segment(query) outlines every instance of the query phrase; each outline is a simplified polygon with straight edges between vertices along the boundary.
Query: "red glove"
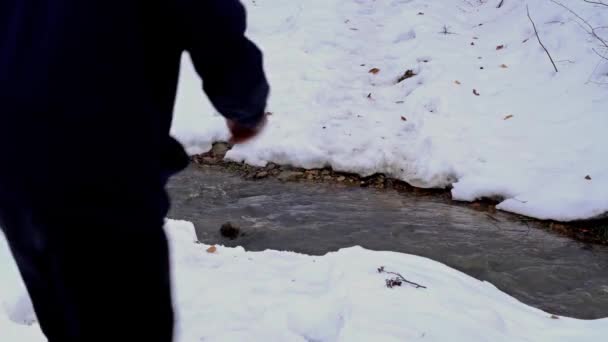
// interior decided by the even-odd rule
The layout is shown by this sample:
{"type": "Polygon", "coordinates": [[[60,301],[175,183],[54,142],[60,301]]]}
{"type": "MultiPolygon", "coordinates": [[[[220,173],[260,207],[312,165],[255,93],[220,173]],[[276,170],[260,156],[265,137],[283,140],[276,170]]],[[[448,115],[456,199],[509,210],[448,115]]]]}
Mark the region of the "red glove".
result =
{"type": "Polygon", "coordinates": [[[230,131],[232,135],[229,142],[232,144],[241,144],[246,142],[257,136],[264,128],[267,122],[267,118],[265,115],[262,120],[253,128],[240,125],[236,122],[231,120],[227,120],[227,124],[230,131]]]}

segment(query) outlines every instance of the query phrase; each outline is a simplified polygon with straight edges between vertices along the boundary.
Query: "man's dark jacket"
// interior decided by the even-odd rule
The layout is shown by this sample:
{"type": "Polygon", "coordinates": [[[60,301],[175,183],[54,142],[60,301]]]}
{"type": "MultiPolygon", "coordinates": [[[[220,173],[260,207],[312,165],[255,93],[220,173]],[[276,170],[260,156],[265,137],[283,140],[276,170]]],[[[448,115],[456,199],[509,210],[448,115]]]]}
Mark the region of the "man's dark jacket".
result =
{"type": "Polygon", "coordinates": [[[0,201],[24,200],[29,202],[70,201],[86,193],[106,190],[109,194],[135,192],[183,167],[186,160],[182,147],[169,136],[181,55],[185,51],[190,53],[196,69],[202,78],[205,92],[221,114],[246,126],[255,126],[262,118],[269,87],[263,74],[261,53],[244,35],[246,23],[243,6],[235,0],[0,0],[0,201]]]}

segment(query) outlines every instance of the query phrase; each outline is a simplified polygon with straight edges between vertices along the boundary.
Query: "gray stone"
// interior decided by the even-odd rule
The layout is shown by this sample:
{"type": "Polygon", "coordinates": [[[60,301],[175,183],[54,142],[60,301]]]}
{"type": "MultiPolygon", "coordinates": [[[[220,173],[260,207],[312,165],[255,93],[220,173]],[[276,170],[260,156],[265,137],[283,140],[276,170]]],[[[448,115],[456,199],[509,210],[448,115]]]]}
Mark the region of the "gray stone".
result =
{"type": "Polygon", "coordinates": [[[300,179],[304,174],[303,172],[289,171],[285,171],[280,174],[279,174],[277,178],[282,181],[294,181],[300,179]]]}
{"type": "Polygon", "coordinates": [[[262,172],[258,172],[255,176],[255,178],[260,179],[261,179],[265,178],[269,176],[269,173],[266,171],[260,171],[262,172]]]}
{"type": "Polygon", "coordinates": [[[235,239],[239,236],[240,232],[240,228],[237,226],[232,224],[231,222],[226,222],[228,223],[223,224],[220,229],[220,232],[222,236],[230,239],[235,239]]]}
{"type": "Polygon", "coordinates": [[[214,156],[222,157],[223,158],[230,149],[230,147],[225,143],[220,142],[218,143],[213,144],[211,151],[214,156]]]}

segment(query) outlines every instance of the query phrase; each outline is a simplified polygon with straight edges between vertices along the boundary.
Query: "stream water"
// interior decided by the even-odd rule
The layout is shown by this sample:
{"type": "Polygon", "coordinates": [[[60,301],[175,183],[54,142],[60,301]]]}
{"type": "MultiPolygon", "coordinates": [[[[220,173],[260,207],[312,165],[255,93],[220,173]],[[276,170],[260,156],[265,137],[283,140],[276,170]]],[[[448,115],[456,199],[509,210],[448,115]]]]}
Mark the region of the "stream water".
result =
{"type": "Polygon", "coordinates": [[[513,215],[502,213],[491,214],[460,205],[455,205],[442,198],[332,184],[284,183],[274,179],[250,181],[214,168],[201,168],[192,166],[172,179],[168,187],[174,205],[169,217],[191,221],[195,224],[199,240],[204,243],[243,247],[247,250],[256,251],[268,249],[285,250],[317,255],[356,245],[375,250],[388,250],[418,255],[438,261],[481,280],[486,280],[523,302],[555,314],[587,319],[608,317],[608,247],[585,244],[543,229],[539,224],[526,222],[513,215]],[[227,220],[239,226],[245,235],[233,240],[222,237],[218,230],[227,220]]]}

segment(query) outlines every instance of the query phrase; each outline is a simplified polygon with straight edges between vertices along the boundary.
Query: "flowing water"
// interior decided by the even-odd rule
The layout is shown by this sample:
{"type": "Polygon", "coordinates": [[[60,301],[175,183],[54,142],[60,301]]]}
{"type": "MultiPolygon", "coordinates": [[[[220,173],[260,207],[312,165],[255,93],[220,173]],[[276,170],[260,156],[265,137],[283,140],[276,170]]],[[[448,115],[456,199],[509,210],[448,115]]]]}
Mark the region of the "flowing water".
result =
{"type": "Polygon", "coordinates": [[[587,319],[608,317],[608,247],[582,243],[546,230],[537,224],[523,221],[514,215],[476,211],[466,206],[452,204],[442,198],[332,184],[284,183],[271,179],[252,181],[212,168],[201,168],[192,166],[172,179],[168,188],[174,204],[169,217],[193,221],[201,243],[243,246],[246,250],[257,251],[268,249],[284,250],[317,255],[356,245],[375,250],[388,250],[418,255],[441,262],[481,280],[489,281],[503,291],[525,303],[555,314],[587,319]],[[223,238],[219,232],[220,225],[228,221],[240,226],[244,235],[234,240],[223,238]]]}

